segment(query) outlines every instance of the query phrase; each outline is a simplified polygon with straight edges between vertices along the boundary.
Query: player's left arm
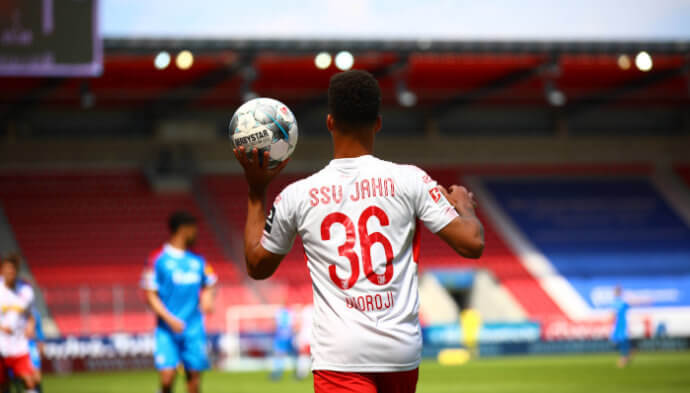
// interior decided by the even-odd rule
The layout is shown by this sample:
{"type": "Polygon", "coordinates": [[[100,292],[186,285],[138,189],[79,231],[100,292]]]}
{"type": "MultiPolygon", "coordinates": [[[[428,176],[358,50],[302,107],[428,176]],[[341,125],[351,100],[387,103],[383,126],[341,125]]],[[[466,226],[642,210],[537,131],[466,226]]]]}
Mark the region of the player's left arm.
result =
{"type": "Polygon", "coordinates": [[[441,186],[437,187],[440,191],[456,210],[458,216],[441,230],[437,234],[459,254],[467,258],[480,258],[484,249],[484,229],[482,224],[475,213],[475,203],[472,193],[468,192],[464,187],[454,185],[450,187],[450,192],[441,186]]]}
{"type": "Polygon", "coordinates": [[[211,314],[214,310],[214,305],[216,293],[216,285],[207,286],[202,289],[200,295],[200,307],[202,312],[206,314],[211,314]]]}
{"type": "Polygon", "coordinates": [[[249,186],[248,207],[248,213],[245,228],[244,248],[247,271],[250,277],[257,280],[265,279],[271,276],[275,271],[285,255],[276,254],[267,250],[262,246],[261,241],[266,221],[266,193],[269,184],[287,164],[287,159],[276,168],[268,169],[269,152],[264,152],[263,160],[259,161],[257,148],[252,151],[252,160],[248,159],[243,146],[233,150],[237,159],[244,168],[245,176],[249,186]]]}

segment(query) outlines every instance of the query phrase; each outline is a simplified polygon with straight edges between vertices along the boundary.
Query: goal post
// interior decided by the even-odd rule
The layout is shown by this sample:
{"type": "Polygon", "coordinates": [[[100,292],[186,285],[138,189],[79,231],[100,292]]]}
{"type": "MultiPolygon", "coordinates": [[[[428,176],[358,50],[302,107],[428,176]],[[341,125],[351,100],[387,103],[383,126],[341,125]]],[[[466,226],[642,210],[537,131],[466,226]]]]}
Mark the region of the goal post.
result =
{"type": "MultiPolygon", "coordinates": [[[[221,345],[226,355],[222,363],[223,369],[230,371],[241,371],[270,369],[271,354],[276,323],[276,315],[279,309],[284,306],[277,304],[259,304],[257,305],[240,305],[228,307],[226,311],[226,333],[221,345]]],[[[290,305],[289,308],[300,308],[302,305],[290,305]]]]}

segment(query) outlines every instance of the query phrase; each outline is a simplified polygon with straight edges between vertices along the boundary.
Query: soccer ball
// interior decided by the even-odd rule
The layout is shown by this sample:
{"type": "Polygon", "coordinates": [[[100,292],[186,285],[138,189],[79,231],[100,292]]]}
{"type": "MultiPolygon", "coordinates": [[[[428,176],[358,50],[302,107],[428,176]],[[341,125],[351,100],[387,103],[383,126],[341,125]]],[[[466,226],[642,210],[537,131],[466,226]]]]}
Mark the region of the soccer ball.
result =
{"type": "Polygon", "coordinates": [[[257,148],[259,152],[259,158],[263,159],[264,151],[269,151],[269,168],[274,168],[290,157],[296,146],[298,138],[298,127],[295,117],[289,108],[278,100],[267,98],[255,98],[245,103],[237,109],[229,123],[229,136],[235,149],[244,146],[246,153],[250,156],[253,149],[257,148]]]}

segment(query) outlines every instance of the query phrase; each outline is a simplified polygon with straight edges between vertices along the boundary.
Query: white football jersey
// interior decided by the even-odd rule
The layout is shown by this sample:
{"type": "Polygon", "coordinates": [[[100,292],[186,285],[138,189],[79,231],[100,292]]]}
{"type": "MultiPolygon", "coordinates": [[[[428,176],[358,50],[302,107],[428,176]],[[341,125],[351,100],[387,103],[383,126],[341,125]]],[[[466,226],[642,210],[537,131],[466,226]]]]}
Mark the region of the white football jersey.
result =
{"type": "Polygon", "coordinates": [[[418,266],[419,243],[418,220],[435,234],[457,217],[457,212],[443,196],[434,181],[417,167],[391,163],[368,155],[355,158],[333,160],[322,170],[285,188],[276,199],[267,219],[261,245],[274,254],[288,254],[297,233],[301,236],[313,285],[314,311],[312,354],[314,369],[350,372],[386,372],[410,370],[418,367],[421,359],[421,331],[418,318],[418,266]]]}
{"type": "Polygon", "coordinates": [[[14,289],[8,288],[4,282],[0,282],[0,326],[11,329],[12,333],[10,334],[0,330],[0,356],[8,357],[21,356],[29,353],[28,341],[25,334],[28,318],[31,314],[31,310],[34,299],[34,293],[32,288],[29,284],[18,280],[14,289]]]}
{"type": "Polygon", "coordinates": [[[295,347],[300,350],[306,347],[311,347],[312,339],[313,315],[313,306],[307,305],[301,310],[300,314],[299,331],[295,339],[295,347]]]}

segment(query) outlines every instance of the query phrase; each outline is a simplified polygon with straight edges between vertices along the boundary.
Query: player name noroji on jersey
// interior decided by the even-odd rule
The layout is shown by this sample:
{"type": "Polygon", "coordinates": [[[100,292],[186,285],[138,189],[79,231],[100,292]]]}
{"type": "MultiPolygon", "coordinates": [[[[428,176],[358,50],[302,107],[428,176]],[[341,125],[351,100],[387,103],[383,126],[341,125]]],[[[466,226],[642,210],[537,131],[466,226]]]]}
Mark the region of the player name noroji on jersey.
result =
{"type": "Polygon", "coordinates": [[[344,197],[349,199],[354,202],[371,198],[380,197],[395,197],[395,186],[392,178],[374,177],[370,179],[364,179],[360,181],[355,181],[351,192],[347,195],[343,195],[343,186],[340,184],[335,184],[328,186],[314,187],[309,190],[310,202],[311,206],[316,206],[320,204],[341,203],[344,197]]]}
{"type": "Polygon", "coordinates": [[[374,311],[379,311],[388,309],[394,306],[395,302],[394,293],[391,291],[387,291],[383,294],[365,295],[354,297],[348,297],[345,299],[347,308],[353,308],[363,312],[374,311]]]}

